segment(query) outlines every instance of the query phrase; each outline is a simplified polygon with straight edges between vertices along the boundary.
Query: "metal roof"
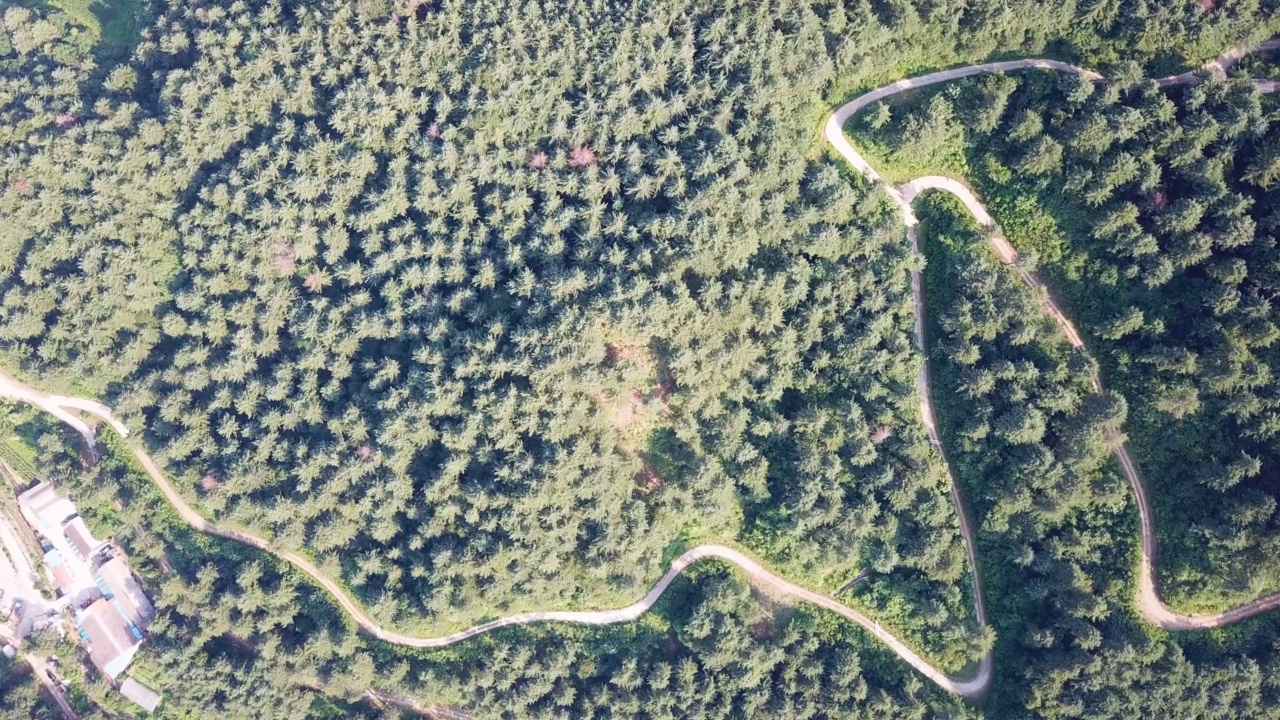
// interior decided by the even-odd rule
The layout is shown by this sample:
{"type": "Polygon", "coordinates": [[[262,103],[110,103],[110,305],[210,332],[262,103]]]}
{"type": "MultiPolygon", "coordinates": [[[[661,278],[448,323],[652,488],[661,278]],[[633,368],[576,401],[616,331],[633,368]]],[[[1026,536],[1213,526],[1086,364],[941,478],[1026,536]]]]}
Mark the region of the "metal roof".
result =
{"type": "Polygon", "coordinates": [[[121,694],[149,712],[154,712],[163,697],[159,693],[131,676],[124,680],[120,688],[121,694]]]}

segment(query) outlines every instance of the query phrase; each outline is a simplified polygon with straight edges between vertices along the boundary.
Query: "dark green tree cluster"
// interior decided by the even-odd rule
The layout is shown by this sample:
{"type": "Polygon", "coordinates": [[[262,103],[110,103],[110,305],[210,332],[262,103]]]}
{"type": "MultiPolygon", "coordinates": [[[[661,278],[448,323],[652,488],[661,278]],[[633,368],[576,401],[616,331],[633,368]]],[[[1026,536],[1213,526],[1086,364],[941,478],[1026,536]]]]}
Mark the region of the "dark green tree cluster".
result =
{"type": "Polygon", "coordinates": [[[1240,2],[1225,2],[1217,0],[1194,0],[1167,2],[1160,0],[1120,0],[1114,3],[1086,0],[1075,8],[1078,14],[1063,30],[1061,40],[1052,43],[1066,59],[1083,61],[1084,66],[1098,68],[1129,60],[1140,60],[1151,77],[1170,75],[1197,66],[1232,46],[1252,44],[1275,34],[1277,4],[1272,0],[1244,0],[1240,2]]]}
{"type": "Polygon", "coordinates": [[[1173,602],[1212,608],[1241,602],[1280,587],[1280,518],[1275,480],[1280,456],[1280,401],[1275,374],[1280,365],[1275,297],[1280,188],[1280,134],[1275,105],[1242,80],[1160,88],[1133,64],[1118,67],[1104,84],[1056,73],[991,76],[935,90],[920,102],[888,113],[872,107],[858,125],[891,168],[939,168],[971,175],[1013,240],[1065,295],[1068,309],[1101,362],[1102,378],[1126,399],[1134,456],[1157,505],[1165,583],[1173,602]]]}
{"type": "MultiPolygon", "coordinates": [[[[441,652],[407,652],[356,636],[326,596],[266,554],[194,533],[181,524],[144,474],[130,466],[126,449],[114,441],[92,469],[50,438],[42,464],[82,503],[92,528],[124,545],[160,611],[136,669],[163,686],[167,713],[247,717],[355,717],[375,712],[365,697],[369,687],[427,704],[461,707],[476,717],[963,717],[967,711],[903,668],[900,661],[848,624],[812,610],[749,597],[739,581],[712,566],[701,566],[673,589],[655,613],[632,625],[591,630],[548,626],[502,631],[441,652]]],[[[1088,396],[1087,384],[1071,380],[1070,353],[1008,270],[963,255],[964,247],[929,243],[931,293],[953,281],[960,307],[943,314],[938,324],[937,392],[959,399],[941,407],[944,427],[961,426],[955,416],[1008,407],[1002,393],[976,391],[955,379],[987,364],[955,351],[977,332],[1028,375],[1047,374],[1069,389],[1066,400],[1052,396],[1053,383],[1009,377],[1001,385],[1018,388],[1021,405],[1046,416],[1044,476],[1079,475],[1087,484],[1070,495],[1071,508],[1054,507],[1042,498],[1007,510],[1000,502],[1040,478],[1018,470],[1009,458],[1036,447],[1026,436],[993,446],[946,437],[978,518],[989,600],[1000,638],[997,694],[977,717],[1125,717],[1136,708],[1165,707],[1183,717],[1272,717],[1277,697],[1266,680],[1276,663],[1266,627],[1249,627],[1225,649],[1216,641],[1186,648],[1149,638],[1128,619],[1132,549],[1130,522],[1116,520],[1123,480],[1088,471],[1087,462],[1064,451],[1068,431],[1084,414],[1061,409],[1088,396]],[[1260,643],[1251,653],[1234,646],[1260,643]]],[[[94,684],[89,697],[108,702],[112,691],[94,684]]],[[[978,237],[955,232],[973,247],[978,237]]]]}
{"type": "MultiPolygon", "coordinates": [[[[942,472],[910,417],[916,360],[908,337],[902,247],[891,215],[806,152],[820,92],[833,75],[821,15],[798,3],[770,7],[588,6],[551,16],[532,6],[397,10],[367,3],[318,8],[243,2],[224,8],[178,5],[159,18],[129,66],[85,72],[104,83],[94,101],[73,94],[12,109],[31,126],[11,143],[4,200],[11,257],[2,288],[6,356],[49,378],[76,376],[103,392],[210,514],[318,556],[386,620],[444,629],[508,610],[630,601],[659,575],[676,537],[741,537],[772,560],[832,590],[868,565],[888,575],[901,615],[917,602],[942,602],[953,616],[934,646],[967,631],[959,585],[965,568],[942,472]]],[[[10,58],[21,70],[48,61],[37,48],[10,58]]]]}
{"type": "Polygon", "coordinates": [[[850,626],[786,607],[762,608],[737,578],[710,570],[699,575],[696,586],[684,588],[670,626],[587,633],[574,642],[541,633],[499,637],[485,642],[486,652],[468,659],[454,658],[438,667],[440,675],[469,689],[464,704],[481,716],[499,718],[649,718],[657,720],[684,718],[961,718],[972,714],[954,699],[895,668],[896,658],[857,642],[863,635],[850,626]]]}
{"type": "MultiPolygon", "coordinates": [[[[95,466],[85,470],[75,455],[60,449],[42,458],[63,489],[79,497],[91,528],[123,546],[158,610],[133,671],[155,683],[164,695],[160,717],[309,718],[416,716],[404,705],[462,707],[473,718],[645,718],[790,717],[945,718],[967,716],[958,701],[901,669],[898,659],[849,623],[750,593],[742,580],[723,567],[701,565],[672,589],[654,613],[634,624],[592,629],[551,625],[503,630],[439,652],[406,651],[358,636],[326,595],[272,557],[241,545],[197,534],[180,523],[144,474],[130,464],[126,448],[113,441],[95,466]],[[373,702],[370,689],[401,704],[373,702]]],[[[118,695],[92,672],[83,691],[90,700],[119,708],[118,695]]]]}
{"type": "Polygon", "coordinates": [[[1157,502],[1166,583],[1174,601],[1196,599],[1208,605],[1245,600],[1280,587],[1280,526],[1275,479],[1280,458],[1280,404],[1275,375],[1280,363],[1275,299],[1280,280],[1276,273],[1280,129],[1273,108],[1245,83],[1208,83],[1163,92],[1150,81],[1123,78],[1095,89],[1077,80],[1038,84],[1018,93],[1008,120],[1012,144],[993,148],[981,166],[995,177],[1012,170],[995,210],[1008,213],[1032,193],[1042,197],[1064,231],[1062,244],[1045,252],[1046,266],[1069,296],[1085,330],[1092,335],[1107,378],[1125,395],[1133,411],[1134,454],[1157,502]]]}
{"type": "Polygon", "coordinates": [[[1040,298],[1023,284],[1015,271],[999,265],[957,202],[925,198],[921,214],[926,220],[927,287],[933,310],[935,390],[944,439],[979,526],[978,554],[996,637],[996,687],[985,709],[990,717],[1117,718],[1144,716],[1191,718],[1277,717],[1278,686],[1270,679],[1280,664],[1280,646],[1274,644],[1275,619],[1258,619],[1242,625],[1227,641],[1175,640],[1151,631],[1132,616],[1137,528],[1126,481],[1112,461],[1106,439],[1125,420],[1125,402],[1115,392],[1097,396],[1090,385],[1091,362],[1067,343],[1058,326],[1044,315],[1040,298]]]}
{"type": "MultiPolygon", "coordinates": [[[[815,151],[815,123],[842,88],[903,69],[1046,45],[1080,61],[1125,57],[1152,68],[1172,59],[1197,63],[1265,27],[1275,2],[1159,5],[1142,0],[1047,7],[1035,2],[575,2],[560,4],[397,0],[242,1],[214,4],[152,2],[148,27],[128,62],[102,66],[58,13],[6,8],[0,50],[0,359],[7,370],[111,402],[208,515],[311,554],[386,622],[438,632],[518,609],[619,604],[638,598],[684,543],[735,538],[783,572],[829,592],[865,572],[855,596],[927,653],[957,670],[993,641],[970,627],[965,564],[942,468],[918,423],[905,248],[895,212],[815,151]]],[[[187,547],[167,578],[156,645],[174,675],[209,678],[210,690],[192,701],[205,714],[220,715],[245,702],[274,717],[344,712],[305,688],[384,677],[392,684],[423,674],[358,652],[314,594],[257,555],[187,547]],[[277,674],[305,678],[286,691],[277,674]]],[[[1078,398],[1078,360],[1053,354],[1008,364],[978,352],[977,408],[964,429],[1001,442],[986,462],[1017,460],[1029,488],[1008,479],[998,515],[1020,536],[1065,534],[1091,492],[1110,498],[1116,479],[1096,472],[1098,430],[1124,416],[1122,402],[1078,398]]],[[[721,587],[695,603],[731,644],[685,635],[695,678],[723,690],[687,701],[711,716],[759,708],[838,715],[813,694],[858,700],[858,680],[808,639],[785,640],[803,678],[762,648],[734,645],[754,618],[721,587]],[[755,691],[725,675],[730,648],[747,654],[755,691]]],[[[1063,128],[1093,107],[1127,133],[1127,104],[1151,92],[1128,82],[1109,106],[1075,86],[1038,89],[1066,94],[1074,115],[1033,114],[1034,103],[996,82],[979,122],[1019,143],[997,164],[1048,181],[1075,156],[1063,128]]],[[[537,712],[651,701],[609,680],[659,645],[642,645],[634,652],[587,647],[573,657],[606,656],[609,672],[564,680],[550,701],[532,673],[519,698],[537,712]]],[[[954,319],[956,359],[995,331],[1031,337],[998,314],[954,319]]],[[[496,708],[506,682],[468,675],[440,681],[450,699],[496,708]]],[[[1037,609],[1083,637],[1092,611],[1076,595],[1037,609]]],[[[567,652],[537,633],[510,635],[506,657],[567,652]]],[[[945,151],[953,124],[970,110],[936,104],[951,120],[916,128],[945,151]]],[[[1179,153],[1228,148],[1191,124],[1179,153]]],[[[84,502],[108,515],[115,498],[84,485],[84,502]]],[[[156,511],[129,522],[142,533],[174,520],[156,511]]],[[[1061,543],[1101,553],[1102,533],[1061,543]]],[[[900,698],[935,710],[909,685],[900,698]]],[[[1118,332],[1139,318],[1110,316],[1118,332]]]]}

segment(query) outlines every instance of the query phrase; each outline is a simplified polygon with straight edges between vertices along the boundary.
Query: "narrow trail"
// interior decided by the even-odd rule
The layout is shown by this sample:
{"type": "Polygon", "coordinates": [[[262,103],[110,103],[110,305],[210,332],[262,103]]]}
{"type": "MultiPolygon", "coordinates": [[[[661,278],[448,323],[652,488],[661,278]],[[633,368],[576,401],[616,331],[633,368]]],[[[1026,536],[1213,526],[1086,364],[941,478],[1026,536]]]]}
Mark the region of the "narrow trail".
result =
{"type": "MultiPolygon", "coordinates": [[[[48,671],[47,659],[32,653],[23,653],[22,658],[30,667],[32,673],[44,689],[59,707],[64,720],[79,720],[79,716],[69,703],[65,695],[51,677],[48,671]]],[[[6,624],[0,623],[0,639],[16,647],[22,642],[6,624]]]]}
{"type": "MultiPolygon", "coordinates": [[[[959,180],[937,176],[920,177],[897,187],[890,186],[846,139],[842,130],[846,120],[876,101],[904,91],[984,73],[1042,69],[1078,74],[1095,81],[1104,80],[1098,73],[1057,61],[1030,59],[982,64],[905,79],[865,94],[840,107],[829,119],[823,131],[828,142],[870,182],[883,188],[900,210],[913,252],[919,254],[918,221],[911,204],[925,190],[940,190],[956,196],[983,229],[990,248],[1003,264],[1013,266],[1025,284],[1040,295],[1046,313],[1058,323],[1071,345],[1088,355],[1084,340],[1039,276],[1025,268],[1017,267],[1018,254],[975,194],[959,180]]],[[[1280,592],[1217,614],[1184,614],[1172,609],[1159,597],[1156,566],[1157,542],[1154,516],[1144,483],[1123,441],[1112,437],[1112,449],[1132,489],[1140,515],[1142,554],[1136,603],[1144,619],[1167,630],[1196,630],[1225,626],[1280,607],[1280,592]]],[[[1207,76],[1225,80],[1226,70],[1250,50],[1233,49],[1196,71],[1156,80],[1162,88],[1196,82],[1207,76]]],[[[927,358],[927,348],[923,330],[924,299],[919,271],[912,271],[911,282],[917,344],[927,358]]],[[[931,396],[932,390],[927,361],[919,377],[923,417],[932,441],[938,446],[931,396]]],[[[954,498],[972,563],[974,543],[971,526],[959,495],[954,498]]],[[[1264,93],[1276,91],[1276,81],[1253,80],[1254,87],[1264,93]]],[[[1253,51],[1280,49],[1280,39],[1260,43],[1253,51]]],[[[1103,393],[1101,378],[1095,373],[1090,379],[1095,393],[1103,393]]],[[[978,618],[984,619],[983,603],[978,585],[976,594],[978,618]]]]}
{"type": "Polygon", "coordinates": [[[47,667],[47,659],[28,653],[23,656],[25,661],[29,664],[33,673],[58,706],[65,720],[79,720],[79,716],[69,702],[65,694],[50,676],[47,667]]]}
{"type": "MultiPolygon", "coordinates": [[[[831,598],[777,576],[755,560],[732,548],[714,544],[699,545],[676,558],[665,574],[642,599],[621,609],[589,611],[541,611],[508,616],[476,625],[458,632],[438,637],[420,637],[386,629],[377,624],[340,584],[321,571],[310,559],[294,551],[274,547],[265,539],[246,533],[217,526],[188,504],[144,449],[134,446],[132,452],[183,522],[199,531],[239,542],[273,554],[307,574],[333,597],[364,632],[386,642],[408,647],[428,649],[442,648],[503,627],[549,622],[557,622],[601,626],[634,621],[650,610],[676,578],[689,566],[706,559],[717,559],[736,565],[757,587],[819,606],[857,623],[877,637],[908,663],[943,688],[966,697],[978,697],[990,683],[991,663],[988,656],[983,659],[973,680],[954,680],[936,669],[877,622],[831,598]]],[[[127,430],[106,405],[80,399],[68,404],[62,396],[48,395],[20,383],[8,375],[0,373],[0,397],[23,401],[49,411],[71,407],[95,415],[114,428],[127,430]]],[[[95,441],[92,431],[82,434],[92,447],[95,441]]]]}
{"type": "Polygon", "coordinates": [[[474,720],[471,716],[463,711],[453,707],[437,705],[424,705],[412,698],[372,688],[368,688],[364,693],[364,697],[376,705],[384,706],[388,705],[411,711],[421,716],[427,717],[433,720],[474,720]]]}
{"type": "MultiPolygon", "coordinates": [[[[541,611],[504,617],[441,637],[419,637],[384,629],[367,616],[359,603],[309,559],[293,551],[274,547],[263,538],[235,530],[222,528],[200,515],[174,488],[145,450],[135,446],[132,452],[183,521],[196,530],[243,543],[276,555],[311,577],[336,600],[364,632],[389,643],[416,648],[442,648],[502,627],[548,622],[558,622],[600,626],[633,621],[650,610],[674,580],[689,566],[705,559],[716,559],[738,566],[755,586],[826,609],[862,626],[923,675],[943,689],[969,699],[982,698],[992,682],[993,665],[990,651],[984,654],[971,678],[953,678],[939,671],[875,621],[836,600],[786,580],[735,549],[718,544],[703,544],[682,554],[642,599],[621,609],[589,611],[541,611]]],[[[919,178],[899,187],[890,187],[844,136],[843,125],[853,115],[874,102],[903,91],[985,73],[1040,69],[1079,74],[1096,82],[1104,79],[1097,73],[1054,60],[1026,59],[979,64],[901,80],[857,97],[834,112],[823,129],[827,141],[870,182],[883,188],[899,207],[913,252],[919,254],[918,225],[911,202],[925,190],[943,190],[956,196],[988,233],[989,244],[1001,261],[1016,268],[1024,282],[1041,293],[1047,313],[1057,321],[1072,344],[1084,351],[1084,341],[1035,274],[1017,266],[1017,252],[1005,239],[980,200],[958,180],[935,176],[919,178]]],[[[1169,609],[1158,597],[1155,573],[1155,532],[1151,509],[1143,484],[1124,444],[1116,441],[1113,449],[1134,491],[1142,521],[1142,562],[1137,603],[1144,617],[1163,628],[1178,630],[1220,627],[1280,606],[1280,593],[1216,615],[1185,615],[1169,609]]],[[[0,371],[0,396],[39,407],[76,430],[91,450],[97,445],[93,429],[72,411],[86,412],[105,422],[124,438],[130,433],[109,407],[91,400],[46,394],[27,386],[0,371]]],[[[959,485],[952,480],[951,491],[969,560],[974,587],[976,619],[981,626],[988,624],[972,524],[959,485]]],[[[937,431],[929,366],[926,360],[918,377],[922,418],[930,440],[951,470],[937,431]]],[[[1206,76],[1225,77],[1226,69],[1248,51],[1232,50],[1199,70],[1158,80],[1164,86],[1196,82],[1206,76]]],[[[923,292],[920,272],[911,272],[916,341],[926,358],[923,292]]],[[[371,689],[368,697],[404,707],[418,707],[411,699],[371,689]]],[[[1262,93],[1276,90],[1275,81],[1253,81],[1262,93]]],[[[1280,40],[1265,42],[1256,49],[1280,49],[1280,40]]],[[[462,712],[450,708],[443,716],[466,717],[462,712]]],[[[1091,378],[1095,391],[1102,392],[1100,377],[1091,378]]],[[[442,713],[435,705],[426,711],[442,713]]]]}

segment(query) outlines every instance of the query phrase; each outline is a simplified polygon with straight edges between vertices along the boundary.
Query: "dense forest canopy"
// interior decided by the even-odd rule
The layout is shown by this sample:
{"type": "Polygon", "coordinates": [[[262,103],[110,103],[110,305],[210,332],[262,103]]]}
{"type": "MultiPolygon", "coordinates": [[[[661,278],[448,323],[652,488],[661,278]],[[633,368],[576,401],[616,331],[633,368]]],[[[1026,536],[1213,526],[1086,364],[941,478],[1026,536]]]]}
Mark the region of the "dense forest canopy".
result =
{"type": "Polygon", "coordinates": [[[983,709],[992,717],[1120,717],[1147,714],[1193,717],[1268,717],[1270,697],[1259,663],[1275,663],[1275,620],[1256,620],[1244,627],[1226,647],[1183,646],[1142,626],[1133,615],[1134,588],[1129,581],[1139,530],[1127,504],[1128,488],[1102,437],[1125,419],[1125,402],[1113,392],[1099,397],[1091,390],[1089,359],[1066,342],[1057,325],[1043,314],[1038,298],[997,261],[976,229],[956,221],[959,211],[929,198],[923,211],[928,231],[922,249],[930,259],[926,274],[928,295],[953,301],[936,313],[931,327],[939,415],[959,480],[970,496],[974,517],[981,525],[978,547],[995,632],[997,672],[1001,685],[983,709]],[[1212,677],[1228,678],[1219,692],[1206,692],[1212,677]]]}
{"type": "Polygon", "coordinates": [[[960,706],[846,624],[748,592],[742,578],[714,565],[685,580],[654,616],[626,628],[507,630],[443,653],[406,653],[357,636],[325,595],[260,553],[192,537],[116,448],[87,471],[39,420],[40,470],[72,486],[104,527],[156,563],[145,571],[162,613],[145,664],[180,709],[208,716],[341,717],[380,712],[363,693],[371,685],[495,717],[1125,717],[1175,707],[1186,717],[1274,716],[1276,648],[1263,641],[1178,642],[1137,629],[1130,614],[1134,521],[1101,436],[1123,425],[1133,434],[1174,546],[1168,584],[1176,599],[1226,603],[1276,585],[1269,314],[1275,109],[1241,83],[1163,92],[1140,76],[1183,69],[1274,29],[1275,2],[1079,3],[816,2],[239,2],[150,3],[132,54],[106,48],[54,8],[4,8],[0,65],[0,366],[46,386],[109,401],[205,515],[310,555],[385,624],[435,634],[522,609],[618,606],[641,596],[677,552],[704,539],[734,542],[810,587],[859,605],[948,670],[963,670],[994,643],[1003,679],[986,711],[960,706]],[[979,549],[999,618],[993,632],[979,632],[946,469],[920,427],[908,273],[913,262],[894,208],[817,148],[817,120],[854,89],[919,70],[1016,51],[1121,68],[1125,80],[1100,88],[1056,76],[970,80],[906,110],[867,111],[867,128],[899,167],[961,164],[1014,234],[1053,228],[1034,248],[1073,299],[1106,288],[1078,308],[1116,389],[1098,399],[1083,380],[1088,361],[1062,344],[1028,292],[974,248],[978,236],[935,208],[927,272],[944,435],[981,525],[979,549]],[[1061,189],[1092,208],[1049,225],[1061,189]],[[1167,436],[1221,439],[1174,458],[1167,436]],[[1222,568],[1260,568],[1257,581],[1222,568]]]}
{"type": "Polygon", "coordinates": [[[587,13],[551,26],[582,41],[555,44],[547,34],[511,35],[511,29],[549,22],[529,7],[495,15],[483,6],[376,19],[365,6],[341,6],[334,15],[267,4],[253,13],[181,10],[216,48],[197,54],[177,30],[138,50],[155,77],[117,68],[95,110],[58,126],[57,116],[21,146],[11,173],[32,192],[10,192],[15,271],[5,293],[10,355],[29,364],[70,367],[109,391],[213,516],[259,530],[328,562],[389,621],[457,628],[503,609],[600,603],[634,597],[661,572],[670,543],[682,537],[739,537],[821,583],[837,585],[866,565],[898,576],[883,602],[918,595],[950,607],[953,629],[934,638],[945,649],[967,635],[958,588],[965,566],[942,474],[910,417],[915,369],[900,273],[906,255],[883,208],[806,154],[809,118],[831,73],[818,16],[802,6],[778,11],[789,32],[764,32],[773,14],[744,12],[707,24],[660,6],[621,11],[615,26],[594,27],[587,13]],[[142,117],[133,96],[150,86],[165,121],[142,117]],[[897,431],[878,447],[870,439],[881,425],[897,431]],[[768,52],[744,38],[771,36],[768,52]],[[489,59],[488,38],[508,51],[489,59]]]}
{"type": "Polygon", "coordinates": [[[1063,292],[1102,362],[1102,374],[1125,399],[1137,457],[1157,503],[1166,586],[1175,603],[1214,609],[1280,589],[1279,438],[1275,376],[1278,364],[1275,298],[1280,196],[1280,130],[1275,105],[1242,80],[1166,90],[1135,74],[1098,90],[1089,83],[1053,75],[994,76],[948,87],[879,123],[869,110],[867,130],[889,163],[905,168],[960,167],[989,198],[994,214],[1063,292]]]}

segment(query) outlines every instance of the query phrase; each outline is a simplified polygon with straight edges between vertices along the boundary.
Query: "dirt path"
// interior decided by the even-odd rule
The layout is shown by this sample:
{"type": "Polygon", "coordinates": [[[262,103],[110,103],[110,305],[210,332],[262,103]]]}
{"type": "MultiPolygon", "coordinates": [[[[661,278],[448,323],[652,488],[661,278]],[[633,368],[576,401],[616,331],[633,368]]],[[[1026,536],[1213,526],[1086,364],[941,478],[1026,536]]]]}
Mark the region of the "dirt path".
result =
{"type": "MultiPolygon", "coordinates": [[[[641,600],[623,608],[593,611],[542,611],[509,616],[477,625],[456,633],[435,637],[420,637],[385,629],[372,620],[340,584],[325,574],[309,559],[296,552],[271,546],[265,539],[235,530],[221,528],[201,515],[185,501],[145,450],[135,446],[132,453],[185,523],[199,531],[237,541],[274,554],[307,574],[336,600],[364,632],[387,642],[414,648],[442,648],[502,627],[548,622],[558,622],[600,626],[634,621],[650,610],[674,580],[689,566],[702,560],[715,559],[736,565],[759,587],[827,609],[864,627],[920,672],[944,689],[962,696],[973,698],[980,696],[991,682],[992,666],[989,655],[983,658],[973,678],[956,680],[935,669],[917,653],[873,620],[833,599],[781,578],[738,550],[720,545],[708,544],[693,548],[676,559],[666,573],[641,600]]],[[[105,405],[80,399],[68,404],[58,396],[50,396],[20,383],[8,375],[0,374],[0,396],[27,402],[62,417],[67,407],[85,411],[102,419],[118,430],[124,428],[105,405]]],[[[72,427],[87,426],[78,417],[72,427]]],[[[85,440],[93,438],[90,430],[85,440]]]]}
{"type": "MultiPolygon", "coordinates": [[[[61,689],[57,686],[49,675],[47,669],[47,660],[32,653],[23,653],[23,658],[29,665],[33,674],[59,707],[65,720],[79,720],[78,715],[69,703],[61,689]]],[[[21,640],[4,623],[0,623],[0,639],[16,647],[21,645],[21,640]]]]}
{"type": "MultiPolygon", "coordinates": [[[[992,680],[991,652],[983,655],[972,678],[958,679],[945,675],[873,620],[831,598],[785,580],[734,548],[713,544],[700,545],[682,554],[642,600],[623,608],[595,611],[544,611],[514,615],[483,623],[453,634],[436,637],[418,637],[384,629],[371,620],[343,587],[320,571],[313,562],[296,552],[272,547],[266,540],[246,533],[218,527],[187,504],[144,450],[135,446],[134,455],[185,523],[200,531],[244,543],[276,555],[310,576],[346,610],[362,631],[390,643],[419,648],[441,648],[502,627],[547,622],[606,625],[633,621],[649,611],[678,575],[689,566],[704,559],[716,559],[738,566],[756,586],[821,607],[859,624],[941,688],[966,698],[981,698],[992,680]]],[[[933,176],[915,180],[898,188],[890,187],[845,138],[842,127],[851,116],[875,101],[910,89],[991,72],[1043,69],[1080,74],[1094,81],[1103,79],[1097,73],[1055,60],[1030,59],[982,64],[905,79],[859,96],[834,112],[825,125],[825,137],[868,180],[883,187],[899,207],[913,252],[919,253],[918,223],[910,203],[924,190],[936,189],[954,193],[986,229],[993,250],[1006,264],[1016,263],[1017,253],[1001,234],[979,199],[958,180],[933,176]]],[[[1123,444],[1117,443],[1115,452],[1134,490],[1142,519],[1143,558],[1138,602],[1144,616],[1162,627],[1179,630],[1215,627],[1246,618],[1280,605],[1280,594],[1216,615],[1184,615],[1173,612],[1158,599],[1154,570],[1155,544],[1154,525],[1144,487],[1123,444]]],[[[107,406],[90,400],[44,394],[0,372],[0,396],[38,406],[77,430],[92,449],[96,442],[92,429],[69,409],[97,416],[124,437],[129,431],[107,406]]],[[[972,571],[975,594],[975,614],[980,624],[986,626],[986,611],[971,522],[960,488],[953,481],[951,490],[972,571]]],[[[919,375],[922,417],[930,440],[946,461],[932,408],[930,370],[926,362],[919,375]]],[[[923,290],[919,272],[911,273],[916,338],[922,352],[925,348],[923,290]]],[[[1078,333],[1046,291],[1046,310],[1059,322],[1074,346],[1085,347],[1078,333]]],[[[1204,75],[1204,70],[1161,79],[1162,86],[1194,82],[1204,75]]],[[[1222,72],[1243,53],[1232,50],[1206,67],[1222,72]]],[[[402,697],[370,689],[370,697],[408,707],[413,703],[402,697]]],[[[1046,287],[1034,274],[1019,268],[1023,281],[1034,288],[1046,287]]],[[[1094,377],[1094,388],[1101,392],[1100,380],[1094,377]]],[[[1279,42],[1263,44],[1266,49],[1280,46],[1279,42]]]]}
{"type": "Polygon", "coordinates": [[[62,405],[53,401],[53,396],[34,390],[18,382],[0,370],[0,397],[5,397],[36,406],[57,418],[77,431],[84,439],[86,443],[91,449],[95,447],[95,437],[91,428],[80,418],[66,411],[62,405]]]}
{"type": "MultiPolygon", "coordinates": [[[[1280,49],[1280,38],[1264,41],[1253,48],[1234,48],[1221,55],[1200,68],[1181,74],[1158,79],[1157,83],[1162,87],[1189,83],[1198,81],[1206,76],[1219,80],[1227,80],[1227,70],[1246,55],[1252,52],[1270,51],[1280,49]]],[[[1274,85],[1273,81],[1261,80],[1253,80],[1254,85],[1264,92],[1270,92],[1262,88],[1269,84],[1274,85]]]]}
{"type": "Polygon", "coordinates": [[[474,720],[470,715],[456,708],[437,705],[423,705],[412,698],[371,688],[365,691],[364,697],[377,705],[389,705],[414,712],[419,715],[437,720],[474,720]]]}
{"type": "MultiPolygon", "coordinates": [[[[919,254],[918,221],[910,204],[925,190],[942,190],[957,197],[983,229],[992,250],[1003,263],[1016,266],[1018,255],[979,199],[959,180],[937,176],[921,177],[894,188],[885,184],[883,179],[844,137],[843,126],[851,116],[874,102],[902,91],[984,73],[1032,69],[1047,69],[1083,75],[1095,81],[1104,79],[1098,74],[1069,64],[1045,60],[1032,59],[975,65],[904,80],[859,96],[833,113],[824,130],[827,141],[869,181],[884,188],[900,209],[913,252],[919,254]]],[[[1157,544],[1154,516],[1145,486],[1123,442],[1115,441],[1112,449],[1133,490],[1141,521],[1142,553],[1137,600],[1138,609],[1146,620],[1168,630],[1192,630],[1219,627],[1280,607],[1280,592],[1218,614],[1186,614],[1173,611],[1159,597],[1156,568],[1157,544]]],[[[1023,282],[1040,294],[1046,312],[1060,325],[1070,344],[1087,353],[1083,339],[1038,275],[1023,268],[1016,268],[1023,282]]],[[[1198,70],[1157,80],[1161,86],[1188,84],[1209,76],[1225,79],[1227,69],[1249,51],[1235,48],[1198,70]]],[[[919,273],[913,270],[911,280],[917,344],[927,358],[923,326],[924,302],[919,273]]],[[[931,398],[932,391],[927,363],[920,374],[922,414],[932,442],[938,444],[931,398]]],[[[956,495],[956,507],[974,568],[972,549],[974,542],[970,523],[960,497],[956,495]]],[[[1276,91],[1276,81],[1253,81],[1256,88],[1263,93],[1276,91]]],[[[1280,39],[1260,44],[1255,50],[1280,50],[1280,39]]],[[[1094,374],[1090,381],[1096,393],[1103,393],[1101,378],[1094,374]]],[[[977,594],[979,618],[983,618],[981,592],[977,594]]]]}
{"type": "Polygon", "coordinates": [[[23,656],[30,666],[34,674],[59,707],[65,720],[79,720],[79,717],[61,689],[48,674],[47,667],[47,660],[36,655],[28,653],[23,656]]]}

